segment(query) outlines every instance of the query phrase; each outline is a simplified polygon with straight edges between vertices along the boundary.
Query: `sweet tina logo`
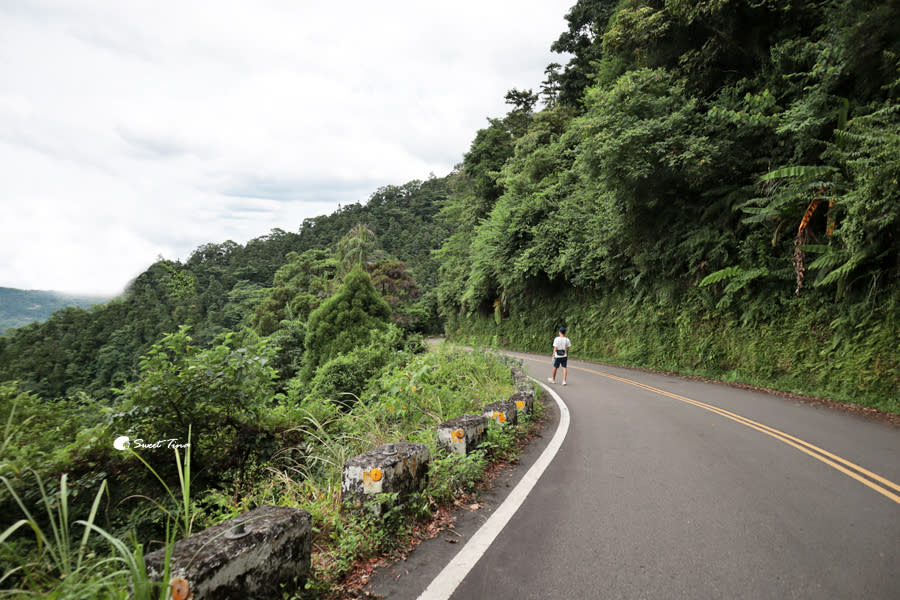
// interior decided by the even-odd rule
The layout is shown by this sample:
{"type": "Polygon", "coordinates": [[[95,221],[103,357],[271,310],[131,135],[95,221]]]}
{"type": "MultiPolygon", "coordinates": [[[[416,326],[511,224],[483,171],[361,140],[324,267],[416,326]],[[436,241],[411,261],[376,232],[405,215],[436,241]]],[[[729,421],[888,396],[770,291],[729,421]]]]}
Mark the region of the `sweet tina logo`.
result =
{"type": "Polygon", "coordinates": [[[177,438],[158,440],[154,442],[147,442],[142,439],[136,439],[132,440],[127,436],[118,436],[113,443],[113,447],[118,450],[137,449],[157,449],[162,448],[183,449],[191,447],[189,443],[179,443],[177,438]]]}

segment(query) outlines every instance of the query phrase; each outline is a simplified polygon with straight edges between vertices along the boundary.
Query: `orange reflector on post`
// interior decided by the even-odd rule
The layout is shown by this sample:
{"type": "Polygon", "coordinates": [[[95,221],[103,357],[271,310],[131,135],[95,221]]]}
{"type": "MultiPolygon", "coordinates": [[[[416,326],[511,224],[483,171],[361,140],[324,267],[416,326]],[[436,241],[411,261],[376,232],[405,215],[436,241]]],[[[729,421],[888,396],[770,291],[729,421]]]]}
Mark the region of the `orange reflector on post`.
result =
{"type": "Polygon", "coordinates": [[[190,593],[190,589],[187,580],[182,577],[175,577],[170,581],[171,591],[171,596],[172,600],[188,600],[193,597],[190,593]]]}

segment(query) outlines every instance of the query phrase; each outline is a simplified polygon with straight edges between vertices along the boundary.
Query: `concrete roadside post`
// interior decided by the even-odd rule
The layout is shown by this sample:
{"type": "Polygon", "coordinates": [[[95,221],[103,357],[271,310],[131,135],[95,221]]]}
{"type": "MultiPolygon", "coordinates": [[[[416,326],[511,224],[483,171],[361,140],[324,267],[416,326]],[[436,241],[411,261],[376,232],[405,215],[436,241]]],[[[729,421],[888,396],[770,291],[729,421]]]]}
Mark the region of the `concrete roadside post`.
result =
{"type": "MultiPolygon", "coordinates": [[[[380,494],[397,494],[397,503],[403,505],[411,495],[424,490],[428,484],[429,451],[426,445],[407,442],[395,442],[383,445],[370,451],[352,458],[345,463],[342,474],[341,492],[343,505],[356,509],[362,509],[380,494]]],[[[380,514],[388,507],[376,503],[372,508],[376,514],[380,514]]]]}
{"type": "MultiPolygon", "coordinates": [[[[180,578],[194,598],[227,598],[276,597],[303,589],[304,582],[310,571],[312,530],[310,513],[302,509],[283,507],[263,506],[175,542],[170,559],[170,579],[180,578]]],[[[159,581],[163,578],[166,549],[161,549],[145,555],[149,579],[159,581]]]]}

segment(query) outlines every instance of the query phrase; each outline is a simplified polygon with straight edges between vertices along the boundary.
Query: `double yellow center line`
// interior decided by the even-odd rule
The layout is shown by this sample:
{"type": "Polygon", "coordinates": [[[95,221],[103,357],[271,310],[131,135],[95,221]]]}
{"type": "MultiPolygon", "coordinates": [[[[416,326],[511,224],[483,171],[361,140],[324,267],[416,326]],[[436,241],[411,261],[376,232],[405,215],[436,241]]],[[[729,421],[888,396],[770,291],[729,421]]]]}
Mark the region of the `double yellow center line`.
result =
{"type": "Polygon", "coordinates": [[[845,474],[895,502],[900,505],[900,485],[836,455],[796,437],[721,408],[628,379],[586,368],[569,366],[572,368],[598,375],[650,391],[703,409],[739,423],[765,434],[793,447],[845,474]]]}

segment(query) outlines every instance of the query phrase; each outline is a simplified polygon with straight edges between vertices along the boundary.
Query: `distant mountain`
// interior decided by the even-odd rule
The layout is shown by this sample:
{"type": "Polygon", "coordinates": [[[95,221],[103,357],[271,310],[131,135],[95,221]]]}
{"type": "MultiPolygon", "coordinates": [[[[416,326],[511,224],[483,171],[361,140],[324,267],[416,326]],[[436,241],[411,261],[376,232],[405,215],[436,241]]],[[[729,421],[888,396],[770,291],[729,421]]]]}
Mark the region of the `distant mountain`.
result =
{"type": "Polygon", "coordinates": [[[0,287],[0,335],[4,334],[8,329],[20,327],[32,322],[46,320],[57,310],[67,307],[78,307],[85,308],[112,300],[108,297],[75,295],[51,291],[24,290],[0,287]]]}

